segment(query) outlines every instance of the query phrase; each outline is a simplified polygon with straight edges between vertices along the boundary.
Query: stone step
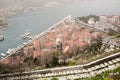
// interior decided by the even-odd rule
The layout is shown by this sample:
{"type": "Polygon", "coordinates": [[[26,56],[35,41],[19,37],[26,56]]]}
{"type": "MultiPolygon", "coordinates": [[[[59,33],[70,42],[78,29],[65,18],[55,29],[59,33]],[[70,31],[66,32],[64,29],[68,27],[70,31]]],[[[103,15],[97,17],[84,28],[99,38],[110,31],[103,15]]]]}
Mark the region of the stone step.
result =
{"type": "Polygon", "coordinates": [[[104,64],[100,64],[101,68],[105,67],[105,65],[104,64]]]}
{"type": "Polygon", "coordinates": [[[108,61],[109,64],[113,64],[113,62],[112,61],[108,61]]]}
{"type": "Polygon", "coordinates": [[[115,60],[119,62],[120,60],[120,58],[116,58],[115,60]]]}
{"type": "Polygon", "coordinates": [[[110,65],[106,62],[104,62],[104,65],[106,66],[110,65]]]}

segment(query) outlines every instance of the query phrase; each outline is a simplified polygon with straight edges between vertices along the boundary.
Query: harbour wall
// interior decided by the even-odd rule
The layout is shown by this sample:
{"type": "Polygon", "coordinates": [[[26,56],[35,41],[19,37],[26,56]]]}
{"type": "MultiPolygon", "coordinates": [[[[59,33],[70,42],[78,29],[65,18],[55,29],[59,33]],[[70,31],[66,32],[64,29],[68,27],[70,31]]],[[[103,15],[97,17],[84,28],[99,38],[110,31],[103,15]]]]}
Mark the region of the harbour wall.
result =
{"type": "Polygon", "coordinates": [[[44,36],[52,30],[61,26],[61,25],[68,24],[72,22],[71,17],[71,15],[68,15],[68,16],[58,22],[52,26],[41,33],[37,35],[31,40],[26,43],[27,44],[22,44],[16,47],[15,50],[8,54],[6,53],[4,53],[8,55],[6,56],[0,60],[0,62],[7,58],[8,57],[16,53],[20,50],[22,49],[27,45],[31,43],[36,39],[44,36]]]}

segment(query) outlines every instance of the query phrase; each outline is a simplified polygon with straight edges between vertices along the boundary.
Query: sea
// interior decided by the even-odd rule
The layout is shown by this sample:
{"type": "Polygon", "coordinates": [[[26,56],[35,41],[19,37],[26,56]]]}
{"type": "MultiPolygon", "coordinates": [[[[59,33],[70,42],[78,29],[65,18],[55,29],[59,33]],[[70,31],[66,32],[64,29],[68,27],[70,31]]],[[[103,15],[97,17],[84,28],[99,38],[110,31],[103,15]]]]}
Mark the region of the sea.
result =
{"type": "Polygon", "coordinates": [[[30,11],[26,13],[21,13],[13,16],[7,17],[8,24],[9,24],[7,28],[3,31],[0,32],[0,34],[4,35],[5,39],[4,41],[0,42],[0,53],[6,53],[7,50],[12,48],[16,48],[19,45],[23,43],[28,41],[29,40],[24,40],[20,37],[27,31],[28,33],[29,31],[32,36],[39,34],[59,21],[68,15],[71,15],[73,20],[75,17],[91,15],[120,15],[120,0],[82,0],[81,2],[73,4],[59,5],[54,6],[44,7],[38,10],[30,11]]]}

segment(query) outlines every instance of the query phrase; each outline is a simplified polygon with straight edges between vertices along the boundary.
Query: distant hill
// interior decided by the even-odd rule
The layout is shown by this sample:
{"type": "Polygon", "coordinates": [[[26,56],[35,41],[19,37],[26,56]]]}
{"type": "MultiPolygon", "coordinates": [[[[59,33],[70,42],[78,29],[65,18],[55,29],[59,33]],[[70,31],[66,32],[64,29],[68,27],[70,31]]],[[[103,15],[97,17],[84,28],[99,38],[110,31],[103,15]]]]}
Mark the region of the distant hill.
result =
{"type": "Polygon", "coordinates": [[[34,0],[36,1],[32,0],[0,0],[0,8],[2,8],[10,6],[19,6],[17,5],[22,6],[27,6],[38,5],[39,3],[39,5],[45,2],[46,1],[48,0],[43,0],[45,1],[41,0],[34,0]]]}
{"type": "MultiPolygon", "coordinates": [[[[46,4],[48,2],[55,2],[63,4],[69,3],[67,4],[72,3],[77,3],[81,1],[85,1],[83,0],[0,0],[0,8],[11,6],[19,6],[17,5],[22,6],[27,6],[25,7],[34,6],[38,6],[44,4],[46,4]]],[[[88,0],[86,0],[86,1],[87,1],[88,0]]]]}

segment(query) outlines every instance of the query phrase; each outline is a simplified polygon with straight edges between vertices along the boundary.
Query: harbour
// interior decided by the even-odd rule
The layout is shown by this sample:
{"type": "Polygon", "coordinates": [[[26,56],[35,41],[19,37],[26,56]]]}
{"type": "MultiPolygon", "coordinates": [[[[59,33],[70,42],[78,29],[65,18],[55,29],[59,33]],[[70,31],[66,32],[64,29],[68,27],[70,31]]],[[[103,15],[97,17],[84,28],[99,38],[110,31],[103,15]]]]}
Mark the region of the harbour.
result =
{"type": "Polygon", "coordinates": [[[43,8],[37,11],[30,12],[23,14],[19,14],[15,16],[8,17],[7,19],[9,24],[8,29],[7,27],[4,31],[0,32],[4,35],[5,39],[4,41],[0,42],[0,53],[6,53],[8,50],[9,49],[15,48],[25,42],[28,42],[28,40],[23,40],[21,39],[21,35],[25,33],[26,30],[28,30],[30,31],[32,36],[34,36],[44,31],[58,21],[69,14],[69,12],[72,16],[74,18],[78,16],[84,16],[89,14],[104,15],[111,15],[116,14],[116,15],[120,13],[119,6],[120,1],[116,0],[113,4],[113,0],[110,1],[106,0],[103,2],[105,3],[100,3],[100,1],[90,2],[83,2],[83,4],[81,3],[78,5],[73,5],[59,6],[53,7],[43,8]],[[107,2],[109,2],[109,5],[106,7],[107,2]],[[93,6],[89,6],[95,3],[95,4],[97,4],[93,6]],[[96,9],[96,5],[100,5],[97,8],[96,9]],[[117,6],[112,6],[110,5],[115,5],[117,6]],[[99,8],[99,10],[97,9],[98,8],[99,8]],[[111,11],[112,9],[112,13],[111,11]],[[103,8],[104,7],[106,8],[103,8]]]}
{"type": "MultiPolygon", "coordinates": [[[[68,23],[72,21],[71,19],[71,15],[69,15],[63,19],[52,26],[47,29],[43,32],[33,37],[32,39],[25,43],[23,43],[15,48],[9,49],[8,50],[6,53],[1,53],[1,60],[0,61],[2,61],[13,54],[14,54],[18,51],[25,47],[27,45],[31,43],[36,39],[41,37],[50,32],[52,29],[60,27],[60,25],[65,24],[63,23],[68,23]]],[[[27,32],[23,34],[25,35],[26,36],[30,35],[31,34],[27,32]]]]}

